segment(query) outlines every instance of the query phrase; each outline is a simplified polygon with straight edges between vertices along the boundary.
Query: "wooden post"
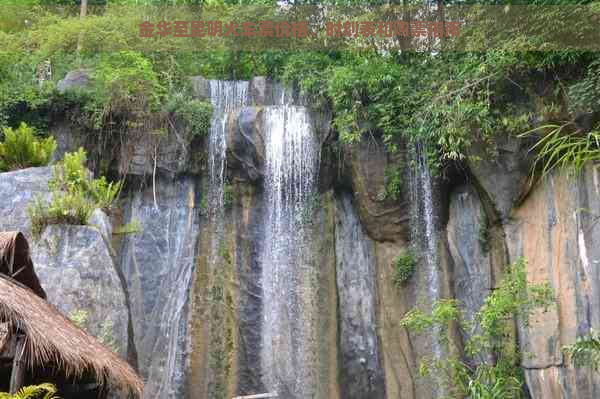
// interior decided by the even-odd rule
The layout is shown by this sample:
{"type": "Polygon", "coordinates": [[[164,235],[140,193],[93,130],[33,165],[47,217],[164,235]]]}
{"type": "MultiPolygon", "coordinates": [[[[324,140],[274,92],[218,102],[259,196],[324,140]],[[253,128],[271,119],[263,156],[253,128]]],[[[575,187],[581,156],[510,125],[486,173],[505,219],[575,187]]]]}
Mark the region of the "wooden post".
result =
{"type": "Polygon", "coordinates": [[[25,335],[17,333],[14,338],[14,348],[15,346],[12,368],[10,383],[10,388],[9,393],[14,394],[22,387],[24,383],[25,371],[25,363],[23,359],[24,355],[25,341],[25,335]]]}

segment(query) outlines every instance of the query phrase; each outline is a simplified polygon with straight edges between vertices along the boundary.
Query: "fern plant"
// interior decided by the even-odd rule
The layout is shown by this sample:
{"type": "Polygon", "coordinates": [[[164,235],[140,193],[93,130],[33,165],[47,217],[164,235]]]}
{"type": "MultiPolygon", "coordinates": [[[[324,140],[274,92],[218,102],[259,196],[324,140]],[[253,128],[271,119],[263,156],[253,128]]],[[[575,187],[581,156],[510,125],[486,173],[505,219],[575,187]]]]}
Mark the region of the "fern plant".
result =
{"type": "Polygon", "coordinates": [[[48,383],[42,383],[42,384],[23,387],[18,392],[14,394],[4,393],[5,392],[0,393],[0,399],[58,399],[56,387],[52,384],[48,383]]]}
{"type": "Polygon", "coordinates": [[[64,158],[54,169],[53,177],[48,184],[52,194],[52,198],[48,204],[40,198],[34,198],[28,208],[28,213],[31,220],[33,234],[36,238],[41,234],[46,226],[52,224],[86,225],[93,211],[98,208],[108,211],[122,189],[123,182],[109,182],[103,177],[94,180],[89,172],[85,167],[86,153],[81,147],[77,152],[65,154],[64,158]]]}
{"type": "Polygon", "coordinates": [[[36,138],[34,130],[23,122],[18,129],[7,128],[3,128],[4,142],[0,143],[0,171],[8,171],[39,166],[44,166],[49,163],[56,148],[56,142],[54,138],[50,137],[43,139],[36,138]]]}

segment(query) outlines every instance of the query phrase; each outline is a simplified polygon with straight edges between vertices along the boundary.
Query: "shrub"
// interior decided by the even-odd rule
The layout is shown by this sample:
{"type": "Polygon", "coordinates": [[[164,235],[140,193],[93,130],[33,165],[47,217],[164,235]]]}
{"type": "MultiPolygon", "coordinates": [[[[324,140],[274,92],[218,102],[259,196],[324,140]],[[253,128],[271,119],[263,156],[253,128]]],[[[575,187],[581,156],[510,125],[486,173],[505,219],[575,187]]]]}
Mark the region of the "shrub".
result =
{"type": "Polygon", "coordinates": [[[213,111],[213,107],[211,103],[194,99],[188,96],[182,95],[174,95],[173,99],[167,104],[167,111],[180,117],[186,124],[190,130],[191,134],[195,136],[203,136],[207,135],[209,130],[213,111]]]}
{"type": "Polygon", "coordinates": [[[34,129],[23,122],[18,129],[7,128],[3,128],[4,142],[0,144],[0,171],[7,171],[39,166],[44,166],[49,163],[53,154],[56,149],[56,143],[53,137],[42,139],[35,138],[34,129]]]}
{"type": "Polygon", "coordinates": [[[548,284],[527,284],[526,263],[522,258],[508,268],[498,286],[486,299],[472,321],[464,320],[458,301],[451,299],[442,299],[432,303],[432,312],[425,312],[419,309],[410,310],[399,323],[416,334],[430,332],[441,343],[448,344],[452,338],[448,327],[452,321],[469,337],[465,343],[466,354],[472,357],[484,355],[488,360],[492,354],[494,362],[484,361],[473,366],[464,362],[461,356],[450,355],[428,361],[426,357],[421,366],[421,374],[428,374],[432,371],[441,378],[440,382],[449,390],[447,397],[460,398],[522,398],[523,374],[519,366],[522,357],[514,343],[506,340],[512,337],[515,319],[526,325],[532,312],[540,308],[545,309],[553,303],[553,293],[548,284]]]}
{"type": "Polygon", "coordinates": [[[77,152],[65,154],[63,160],[55,167],[53,179],[50,181],[49,186],[53,192],[60,191],[80,195],[93,205],[93,208],[99,208],[109,212],[112,204],[118,195],[122,187],[123,182],[107,182],[104,176],[94,180],[85,166],[87,159],[86,153],[81,147],[77,152]]]}
{"type": "Polygon", "coordinates": [[[85,167],[86,157],[85,151],[80,148],[77,152],[65,154],[64,158],[54,169],[54,174],[48,185],[52,194],[51,201],[47,203],[39,197],[35,198],[28,208],[28,212],[31,222],[33,235],[37,237],[41,234],[46,226],[53,224],[85,225],[95,208],[99,208],[108,211],[122,188],[122,182],[108,183],[104,177],[93,179],[85,167]]]}
{"type": "Polygon", "coordinates": [[[588,367],[596,371],[600,370],[600,334],[592,330],[588,335],[578,338],[575,343],[564,347],[563,351],[572,361],[575,367],[588,367]]]}
{"type": "Polygon", "coordinates": [[[402,191],[403,182],[402,179],[402,170],[399,166],[394,168],[386,168],[385,173],[385,179],[386,183],[385,190],[385,199],[389,199],[395,201],[399,199],[402,191]]]}
{"type": "Polygon", "coordinates": [[[94,205],[78,192],[68,192],[64,193],[56,192],[52,197],[50,203],[46,203],[41,197],[37,195],[27,209],[28,214],[31,221],[32,232],[35,237],[39,237],[47,225],[58,224],[85,225],[95,208],[94,205]]]}
{"type": "Polygon", "coordinates": [[[396,258],[394,262],[394,269],[393,284],[398,288],[405,284],[412,276],[415,270],[417,261],[413,251],[410,248],[396,258]]]}

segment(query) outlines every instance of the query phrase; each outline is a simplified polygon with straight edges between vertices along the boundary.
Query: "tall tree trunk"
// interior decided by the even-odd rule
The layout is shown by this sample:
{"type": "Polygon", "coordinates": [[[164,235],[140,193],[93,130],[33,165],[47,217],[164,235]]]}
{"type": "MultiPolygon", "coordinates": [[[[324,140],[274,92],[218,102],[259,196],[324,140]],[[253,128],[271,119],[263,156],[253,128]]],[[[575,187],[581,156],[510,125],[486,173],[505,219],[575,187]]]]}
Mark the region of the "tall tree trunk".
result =
{"type": "Polygon", "coordinates": [[[82,20],[87,14],[87,7],[88,1],[86,0],[81,0],[80,17],[82,20]]]}
{"type": "MultiPolygon", "coordinates": [[[[85,18],[87,14],[87,10],[88,0],[81,0],[80,13],[80,19],[84,19],[85,18]]],[[[77,58],[79,62],[77,63],[81,64],[81,62],[80,53],[82,48],[83,34],[80,32],[78,39],[77,46],[77,58]]]]}

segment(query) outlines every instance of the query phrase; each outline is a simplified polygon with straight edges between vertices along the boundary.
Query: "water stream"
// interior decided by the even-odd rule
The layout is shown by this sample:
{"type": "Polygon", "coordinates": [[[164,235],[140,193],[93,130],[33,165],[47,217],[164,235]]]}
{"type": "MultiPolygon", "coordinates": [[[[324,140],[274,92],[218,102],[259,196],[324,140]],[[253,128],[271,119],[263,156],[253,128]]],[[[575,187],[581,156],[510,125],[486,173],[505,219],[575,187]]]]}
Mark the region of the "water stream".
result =
{"type": "Polygon", "coordinates": [[[318,169],[318,148],[311,126],[307,110],[303,107],[283,105],[265,109],[266,160],[264,187],[266,200],[265,237],[261,258],[262,268],[262,285],[264,302],[261,357],[264,384],[269,390],[278,392],[280,396],[289,399],[313,397],[314,384],[313,355],[311,332],[314,326],[308,311],[314,293],[310,281],[310,268],[303,253],[308,239],[302,220],[316,184],[318,169]]]}
{"type": "MultiPolygon", "coordinates": [[[[426,268],[427,302],[431,304],[440,299],[441,283],[438,248],[437,215],[435,209],[433,179],[423,146],[419,143],[415,146],[414,163],[411,179],[411,201],[413,205],[412,218],[412,232],[414,244],[419,246],[418,253],[422,254],[421,260],[426,268]]],[[[442,350],[437,332],[435,332],[431,341],[433,355],[437,359],[442,358],[442,350]]]]}

